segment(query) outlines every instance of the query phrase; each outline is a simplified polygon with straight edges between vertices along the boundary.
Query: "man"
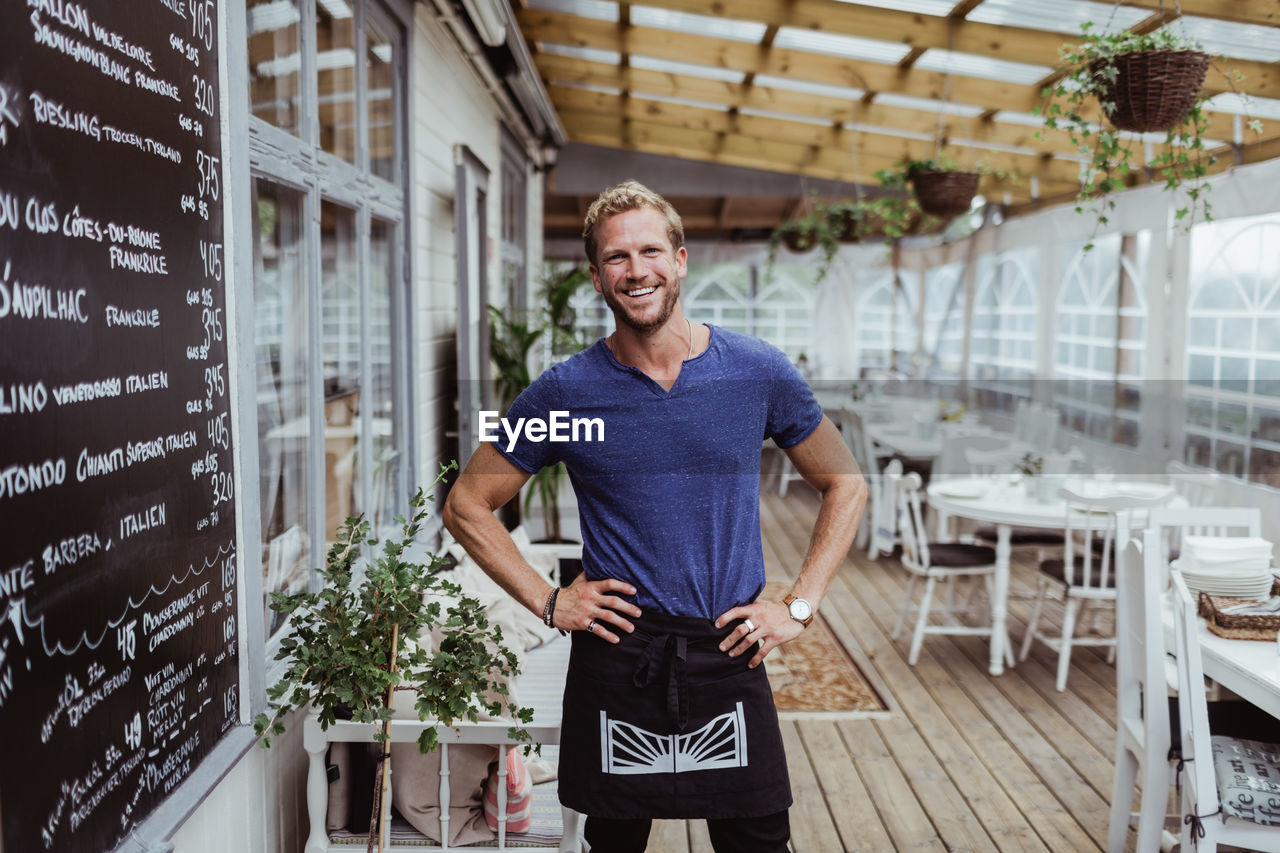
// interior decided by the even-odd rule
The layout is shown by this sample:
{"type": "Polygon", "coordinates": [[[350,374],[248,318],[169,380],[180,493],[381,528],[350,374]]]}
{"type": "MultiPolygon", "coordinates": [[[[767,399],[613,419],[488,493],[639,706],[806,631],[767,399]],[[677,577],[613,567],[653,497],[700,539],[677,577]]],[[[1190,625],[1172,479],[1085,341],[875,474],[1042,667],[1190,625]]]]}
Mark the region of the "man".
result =
{"type": "Polygon", "coordinates": [[[777,719],[762,662],[772,649],[798,636],[809,623],[852,540],[865,500],[865,485],[843,441],[785,355],[760,340],[685,319],[678,298],[688,264],[680,217],[663,198],[633,181],[605,190],[588,211],[583,236],[594,285],[615,316],[616,332],[544,374],[512,404],[508,420],[559,411],[604,423],[603,440],[562,443],[522,440],[511,449],[483,442],[456,484],[443,510],[444,523],[482,568],[522,604],[561,630],[575,632],[564,701],[560,771],[560,801],[587,816],[585,835],[595,853],[644,851],[652,818],[706,818],[715,850],[765,853],[787,850],[791,794],[777,719]],[[525,562],[493,513],[517,493],[533,472],[564,460],[579,501],[584,545],[584,573],[565,589],[556,591],[525,562]],[[773,437],[801,473],[823,496],[807,555],[790,594],[780,601],[759,599],[765,582],[759,518],[759,465],[762,440],[773,437]]]}

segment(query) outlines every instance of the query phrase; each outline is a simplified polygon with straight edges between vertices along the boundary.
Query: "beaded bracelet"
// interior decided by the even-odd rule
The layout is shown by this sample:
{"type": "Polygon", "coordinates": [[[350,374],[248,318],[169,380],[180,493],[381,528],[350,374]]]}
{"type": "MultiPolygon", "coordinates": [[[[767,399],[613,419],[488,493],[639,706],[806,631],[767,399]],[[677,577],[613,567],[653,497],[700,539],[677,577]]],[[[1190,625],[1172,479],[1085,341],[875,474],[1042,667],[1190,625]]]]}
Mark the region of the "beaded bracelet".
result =
{"type": "Polygon", "coordinates": [[[555,587],[548,597],[544,606],[542,614],[542,620],[547,627],[555,627],[553,621],[553,617],[556,599],[559,591],[559,587],[555,587]]]}

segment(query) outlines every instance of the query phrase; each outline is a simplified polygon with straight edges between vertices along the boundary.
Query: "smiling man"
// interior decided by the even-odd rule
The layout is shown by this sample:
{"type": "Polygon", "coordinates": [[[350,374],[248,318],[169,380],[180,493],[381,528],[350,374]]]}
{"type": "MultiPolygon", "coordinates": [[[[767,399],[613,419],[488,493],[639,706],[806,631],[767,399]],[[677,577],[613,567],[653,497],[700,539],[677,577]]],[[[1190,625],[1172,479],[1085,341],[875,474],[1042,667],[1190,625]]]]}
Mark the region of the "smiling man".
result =
{"type": "Polygon", "coordinates": [[[843,441],[786,355],[761,340],[686,319],[678,297],[688,269],[681,218],[666,200],[634,181],[605,190],[588,210],[583,234],[593,282],[615,317],[616,332],[539,377],[511,406],[509,418],[543,418],[556,411],[604,421],[607,440],[594,443],[517,441],[511,446],[481,444],[443,509],[446,525],[488,574],[549,625],[575,633],[564,698],[559,791],[562,803],[587,815],[585,835],[595,853],[644,851],[652,818],[706,818],[716,852],[781,853],[787,849],[791,792],[776,714],[762,662],[771,650],[797,636],[808,625],[852,540],[865,502],[866,487],[843,441]],[[580,505],[584,573],[564,590],[555,590],[525,563],[494,514],[539,468],[564,461],[580,505]],[[791,592],[781,600],[760,599],[765,581],[759,514],[761,444],[770,437],[787,452],[800,474],[822,494],[822,506],[791,592]]]}

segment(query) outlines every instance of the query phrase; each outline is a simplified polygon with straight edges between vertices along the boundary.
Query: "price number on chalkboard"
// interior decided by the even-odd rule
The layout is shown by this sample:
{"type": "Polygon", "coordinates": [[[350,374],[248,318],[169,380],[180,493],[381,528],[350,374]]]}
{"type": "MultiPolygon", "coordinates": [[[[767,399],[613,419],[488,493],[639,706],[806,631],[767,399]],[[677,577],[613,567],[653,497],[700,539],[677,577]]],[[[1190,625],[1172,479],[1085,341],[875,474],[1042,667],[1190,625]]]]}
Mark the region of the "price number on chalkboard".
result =
{"type": "Polygon", "coordinates": [[[117,644],[123,660],[129,660],[134,658],[136,654],[136,636],[135,631],[137,620],[131,620],[128,624],[117,628],[117,644]]]}
{"type": "Polygon", "coordinates": [[[203,346],[207,348],[212,341],[222,341],[224,335],[221,314],[222,309],[203,308],[202,313],[202,321],[205,337],[203,346]]]}
{"type": "Polygon", "coordinates": [[[219,158],[208,155],[198,149],[196,153],[197,157],[198,181],[198,194],[202,201],[207,194],[215,201],[218,199],[220,186],[219,182],[218,169],[219,158]]]}
{"type": "Polygon", "coordinates": [[[212,49],[215,24],[213,19],[214,13],[214,0],[187,0],[192,24],[192,37],[203,43],[206,49],[212,49]]]}
{"type": "Polygon", "coordinates": [[[212,446],[225,450],[229,448],[229,428],[227,424],[227,413],[221,413],[215,418],[209,420],[207,426],[207,432],[209,441],[212,446]]]}
{"type": "Polygon", "coordinates": [[[133,719],[124,725],[125,735],[125,741],[131,750],[136,750],[141,747],[142,737],[142,729],[140,712],[135,712],[133,719]]]}
{"type": "Polygon", "coordinates": [[[216,281],[222,281],[222,243],[199,240],[199,247],[200,254],[204,269],[205,278],[212,278],[216,281]]]}
{"type": "Polygon", "coordinates": [[[211,476],[211,482],[213,490],[214,506],[224,502],[231,502],[233,495],[233,480],[231,472],[214,472],[211,476]]]}
{"type": "Polygon", "coordinates": [[[235,716],[238,710],[238,689],[234,686],[226,689],[224,693],[224,715],[228,718],[235,716]]]}
{"type": "Polygon", "coordinates": [[[211,400],[214,396],[221,397],[225,395],[226,389],[225,379],[223,375],[223,363],[221,363],[205,368],[204,374],[206,387],[206,397],[211,400]]]}
{"type": "Polygon", "coordinates": [[[214,89],[209,83],[197,74],[193,74],[192,78],[194,85],[194,105],[196,109],[210,117],[213,117],[214,105],[214,89]]]}

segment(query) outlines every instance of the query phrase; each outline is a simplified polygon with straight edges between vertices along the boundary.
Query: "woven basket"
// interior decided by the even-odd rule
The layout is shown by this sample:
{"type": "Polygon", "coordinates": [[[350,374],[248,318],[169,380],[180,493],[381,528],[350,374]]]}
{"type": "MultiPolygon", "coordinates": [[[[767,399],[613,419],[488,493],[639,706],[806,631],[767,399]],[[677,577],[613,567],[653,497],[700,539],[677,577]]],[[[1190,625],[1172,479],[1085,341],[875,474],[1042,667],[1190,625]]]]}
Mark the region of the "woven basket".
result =
{"type": "MultiPolygon", "coordinates": [[[[1098,98],[1115,106],[1108,118],[1117,129],[1138,132],[1166,131],[1178,125],[1194,106],[1204,80],[1210,59],[1206,53],[1195,51],[1159,50],[1118,55],[1113,60],[1117,76],[1113,83],[1104,83],[1098,98]]],[[[1097,76],[1105,63],[1100,59],[1090,68],[1097,76]]]]}
{"type": "MultiPolygon", "coordinates": [[[[1255,615],[1251,614],[1226,614],[1221,611],[1236,604],[1249,603],[1251,600],[1221,596],[1214,596],[1199,590],[1197,604],[1198,614],[1205,618],[1208,630],[1219,636],[1230,639],[1269,641],[1275,641],[1280,630],[1280,614],[1255,615]]],[[[1272,586],[1272,595],[1280,595],[1280,579],[1272,586]]]]}
{"type": "Polygon", "coordinates": [[[941,217],[952,217],[960,215],[970,210],[972,200],[977,191],[980,177],[976,172],[926,170],[915,172],[911,178],[916,199],[924,212],[941,217]]]}
{"type": "Polygon", "coordinates": [[[815,235],[812,231],[804,231],[788,230],[782,236],[782,244],[790,251],[794,253],[806,253],[811,251],[819,245],[815,235]]]}

